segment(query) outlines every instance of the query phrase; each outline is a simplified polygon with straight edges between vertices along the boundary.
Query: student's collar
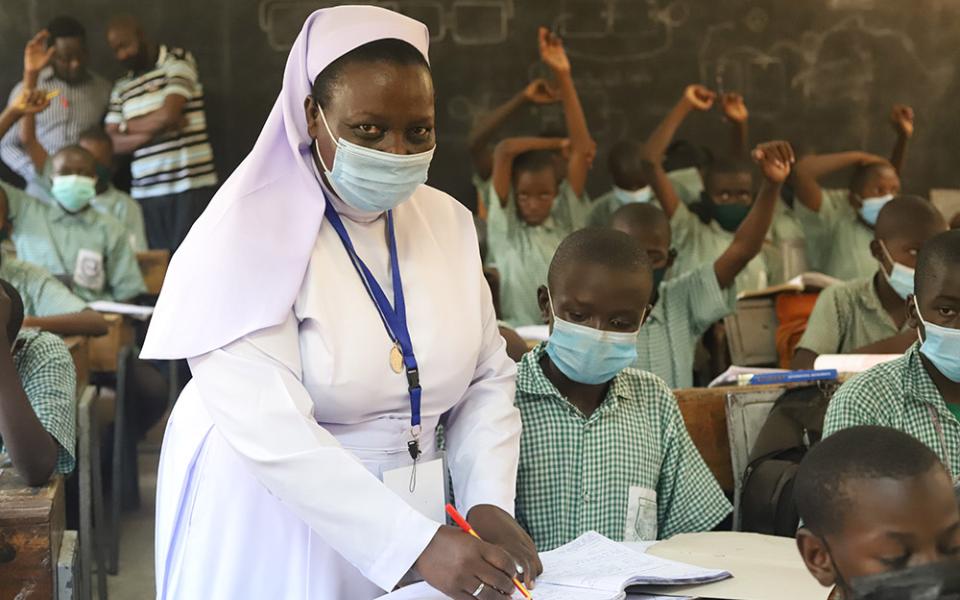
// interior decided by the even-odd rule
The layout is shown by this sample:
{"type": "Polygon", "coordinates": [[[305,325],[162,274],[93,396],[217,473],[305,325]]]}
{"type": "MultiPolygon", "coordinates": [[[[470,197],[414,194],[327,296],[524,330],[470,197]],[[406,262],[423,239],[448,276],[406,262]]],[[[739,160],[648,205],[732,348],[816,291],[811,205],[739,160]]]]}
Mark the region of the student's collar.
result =
{"type": "Polygon", "coordinates": [[[911,401],[934,406],[941,415],[951,414],[947,405],[935,383],[925,367],[921,359],[920,342],[915,342],[908,350],[906,354],[906,364],[902,374],[902,382],[905,398],[911,401]]]}
{"type": "MultiPolygon", "coordinates": [[[[523,357],[521,364],[522,368],[518,369],[516,385],[518,390],[530,397],[539,400],[550,399],[564,402],[579,412],[560,392],[556,387],[547,377],[540,365],[540,360],[546,352],[547,342],[542,342],[523,357]]],[[[592,420],[607,412],[616,408],[620,399],[630,398],[629,390],[621,372],[612,381],[605,397],[588,420],[592,420]]]]}
{"type": "Polygon", "coordinates": [[[879,272],[876,272],[867,279],[866,293],[858,294],[864,308],[876,312],[886,313],[879,296],[877,288],[876,278],[880,277],[879,272]]]}
{"type": "Polygon", "coordinates": [[[90,223],[90,215],[94,210],[91,204],[89,205],[82,210],[76,213],[71,213],[65,210],[55,199],[53,202],[48,205],[51,212],[52,219],[56,221],[65,221],[78,220],[86,223],[90,223]]]}
{"type": "Polygon", "coordinates": [[[539,224],[535,225],[531,225],[521,218],[520,221],[523,226],[529,229],[542,229],[546,231],[552,231],[556,226],[556,222],[553,216],[549,215],[544,221],[539,224]]]}

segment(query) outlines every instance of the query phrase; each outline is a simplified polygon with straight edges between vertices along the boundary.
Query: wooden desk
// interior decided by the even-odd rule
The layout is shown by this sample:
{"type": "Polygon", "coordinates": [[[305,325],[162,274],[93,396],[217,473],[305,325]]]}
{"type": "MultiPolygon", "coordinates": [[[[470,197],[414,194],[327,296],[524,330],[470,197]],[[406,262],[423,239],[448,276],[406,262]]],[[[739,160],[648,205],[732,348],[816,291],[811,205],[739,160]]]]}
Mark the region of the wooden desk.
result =
{"type": "Polygon", "coordinates": [[[89,345],[88,338],[83,336],[69,336],[64,339],[73,359],[77,377],[78,396],[87,386],[89,382],[90,361],[89,354],[89,345]]]}
{"type": "Polygon", "coordinates": [[[45,486],[37,488],[28,487],[12,468],[0,469],[0,598],[6,599],[23,598],[53,598],[55,594],[55,571],[65,523],[64,487],[62,478],[58,476],[45,486]]]}
{"type": "Polygon", "coordinates": [[[120,315],[107,313],[102,314],[108,325],[108,331],[106,335],[89,339],[89,370],[95,372],[116,372],[119,349],[133,340],[134,335],[132,326],[120,315]]]}
{"type": "Polygon", "coordinates": [[[159,295],[170,260],[170,250],[150,250],[143,252],[138,252],[136,256],[143,277],[148,291],[147,293],[151,295],[159,295]]]}

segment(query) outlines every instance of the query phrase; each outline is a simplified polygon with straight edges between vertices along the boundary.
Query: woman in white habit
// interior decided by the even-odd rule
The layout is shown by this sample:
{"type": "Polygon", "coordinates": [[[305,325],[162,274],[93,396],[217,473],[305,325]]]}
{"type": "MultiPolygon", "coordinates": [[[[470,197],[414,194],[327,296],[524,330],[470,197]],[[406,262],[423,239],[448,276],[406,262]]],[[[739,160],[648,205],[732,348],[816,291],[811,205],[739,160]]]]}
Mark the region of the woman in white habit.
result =
{"type": "Polygon", "coordinates": [[[306,21],[290,52],[279,96],[252,151],[221,188],[172,261],[143,352],[144,358],[188,359],[193,377],[174,409],[164,439],[157,496],[156,569],[158,599],[372,599],[394,588],[406,576],[419,576],[452,598],[509,598],[515,573],[529,584],[542,569],[532,543],[512,518],[521,421],[513,403],[515,367],[506,354],[482,272],[471,215],[451,197],[424,184],[435,145],[433,84],[427,60],[429,33],[423,24],[383,8],[346,6],[315,11],[306,21]],[[484,541],[442,524],[443,480],[435,429],[444,423],[446,460],[456,504],[484,541]]]}

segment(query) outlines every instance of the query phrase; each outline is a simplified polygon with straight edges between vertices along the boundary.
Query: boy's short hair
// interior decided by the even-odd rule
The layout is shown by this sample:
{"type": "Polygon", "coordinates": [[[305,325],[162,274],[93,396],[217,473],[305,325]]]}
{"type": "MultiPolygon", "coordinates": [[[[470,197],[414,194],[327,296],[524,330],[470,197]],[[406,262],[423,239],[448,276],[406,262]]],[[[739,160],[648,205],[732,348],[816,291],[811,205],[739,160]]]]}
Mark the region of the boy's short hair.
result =
{"type": "Polygon", "coordinates": [[[920,441],[905,433],[895,429],[875,426],[857,426],[839,431],[814,446],[801,462],[795,481],[794,494],[799,514],[806,528],[818,536],[830,535],[841,529],[848,510],[855,499],[848,495],[847,485],[850,480],[864,480],[885,479],[904,480],[926,474],[934,467],[943,468],[936,454],[920,441]]]}
{"type": "Polygon", "coordinates": [[[48,24],[46,28],[49,33],[47,40],[47,46],[49,47],[54,45],[57,39],[62,38],[79,38],[85,42],[86,38],[86,34],[85,29],[81,23],[73,17],[61,15],[53,18],[48,24]]]}
{"type": "Polygon", "coordinates": [[[705,174],[704,179],[707,180],[713,175],[718,174],[728,174],[753,173],[753,165],[747,158],[743,157],[728,155],[720,155],[712,157],[705,167],[705,174]]]}
{"type": "Polygon", "coordinates": [[[946,229],[947,225],[942,213],[929,201],[922,197],[914,195],[900,195],[884,205],[878,216],[875,228],[876,237],[882,239],[891,239],[896,238],[900,235],[909,235],[919,231],[928,232],[934,229],[946,229]]]}
{"type": "Polygon", "coordinates": [[[85,140],[89,141],[109,144],[112,148],[113,145],[112,140],[103,128],[98,126],[93,126],[80,133],[78,140],[82,141],[85,140]]]}
{"type": "Polygon", "coordinates": [[[571,264],[588,262],[620,270],[651,273],[651,265],[646,253],[630,235],[610,228],[590,227],[573,232],[562,241],[555,252],[548,271],[548,286],[552,289],[556,281],[571,264]]]}
{"type": "Polygon", "coordinates": [[[712,159],[712,154],[707,148],[699,146],[686,140],[676,140],[670,144],[666,150],[663,166],[665,171],[669,172],[680,169],[689,168],[704,168],[712,159]]]}
{"type": "Polygon", "coordinates": [[[873,174],[882,169],[888,169],[895,170],[891,163],[885,161],[883,162],[877,162],[864,165],[859,165],[855,167],[852,175],[849,189],[854,191],[860,189],[873,174]]]}
{"type": "Polygon", "coordinates": [[[608,166],[612,179],[616,183],[636,177],[636,173],[641,172],[642,168],[642,152],[643,148],[642,144],[633,140],[619,140],[612,145],[608,158],[608,166]]]}
{"type": "Polygon", "coordinates": [[[557,176],[554,160],[554,152],[549,150],[531,150],[517,155],[513,160],[511,172],[513,180],[515,183],[520,173],[528,172],[529,173],[549,170],[557,176]]]}
{"type": "Polygon", "coordinates": [[[90,160],[94,164],[96,164],[96,160],[92,154],[88,150],[77,144],[72,144],[65,146],[53,154],[53,157],[74,153],[82,155],[85,158],[90,160]]]}
{"type": "Polygon", "coordinates": [[[5,325],[7,341],[11,343],[15,340],[21,328],[24,317],[24,307],[22,298],[16,288],[6,280],[0,278],[0,286],[10,299],[11,303],[10,317],[8,321],[5,325]]]}
{"type": "Polygon", "coordinates": [[[956,270],[960,264],[960,229],[944,231],[928,241],[919,250],[915,274],[916,284],[916,294],[922,297],[928,285],[945,274],[956,270]]]}
{"type": "Polygon", "coordinates": [[[651,203],[631,203],[621,207],[612,214],[611,223],[615,225],[620,224],[637,231],[656,232],[663,232],[670,233],[670,227],[669,220],[663,210],[651,203]]]}

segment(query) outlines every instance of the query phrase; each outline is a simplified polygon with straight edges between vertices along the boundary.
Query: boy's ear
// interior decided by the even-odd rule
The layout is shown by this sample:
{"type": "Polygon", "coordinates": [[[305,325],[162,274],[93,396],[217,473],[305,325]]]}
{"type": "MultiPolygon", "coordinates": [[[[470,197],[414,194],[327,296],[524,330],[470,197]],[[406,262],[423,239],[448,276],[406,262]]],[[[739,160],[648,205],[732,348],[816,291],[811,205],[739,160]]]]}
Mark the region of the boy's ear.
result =
{"type": "Polygon", "coordinates": [[[883,265],[886,270],[887,266],[887,261],[882,248],[879,240],[873,239],[870,243],[870,251],[872,256],[879,262],[883,265]]]}
{"type": "Polygon", "coordinates": [[[805,528],[797,530],[796,541],[799,552],[809,572],[822,586],[827,587],[835,585],[837,581],[837,575],[828,549],[821,539],[805,528]]]}
{"type": "Polygon", "coordinates": [[[906,325],[913,329],[922,329],[922,324],[918,314],[915,296],[914,294],[909,294],[906,300],[906,325]]]}
{"type": "Polygon", "coordinates": [[[552,325],[552,310],[550,306],[550,301],[547,287],[542,285],[537,289],[538,304],[544,324],[552,325]]]}

